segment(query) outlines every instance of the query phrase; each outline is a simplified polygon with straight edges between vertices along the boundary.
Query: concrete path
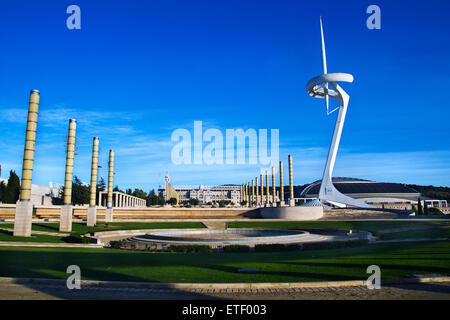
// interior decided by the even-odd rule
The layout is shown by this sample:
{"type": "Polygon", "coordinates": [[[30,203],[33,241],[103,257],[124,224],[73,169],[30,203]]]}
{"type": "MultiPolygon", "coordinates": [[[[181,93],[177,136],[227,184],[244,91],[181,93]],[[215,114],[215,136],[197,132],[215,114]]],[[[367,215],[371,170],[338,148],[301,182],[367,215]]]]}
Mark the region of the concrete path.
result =
{"type": "Polygon", "coordinates": [[[0,247],[49,247],[70,248],[103,248],[103,245],[97,244],[90,244],[68,243],[55,243],[33,242],[17,242],[1,241],[0,243],[0,247]]]}
{"type": "MultiPolygon", "coordinates": [[[[32,230],[31,234],[34,235],[41,235],[56,236],[61,237],[70,235],[70,233],[56,232],[37,231],[32,230]]],[[[10,228],[0,228],[0,231],[13,232],[14,230],[10,228]]]]}
{"type": "Polygon", "coordinates": [[[123,288],[83,287],[79,290],[69,290],[65,285],[35,284],[10,284],[0,283],[0,300],[30,300],[79,299],[126,300],[130,299],[137,300],[199,300],[208,299],[261,300],[386,300],[450,300],[450,282],[443,283],[425,283],[382,286],[380,290],[369,290],[366,286],[348,287],[317,288],[275,289],[255,289],[251,290],[237,289],[222,290],[208,289],[187,291],[187,290],[165,289],[123,288]]]}
{"type": "Polygon", "coordinates": [[[206,221],[206,220],[202,222],[208,229],[215,230],[223,230],[227,229],[227,222],[219,221],[206,221]]]}

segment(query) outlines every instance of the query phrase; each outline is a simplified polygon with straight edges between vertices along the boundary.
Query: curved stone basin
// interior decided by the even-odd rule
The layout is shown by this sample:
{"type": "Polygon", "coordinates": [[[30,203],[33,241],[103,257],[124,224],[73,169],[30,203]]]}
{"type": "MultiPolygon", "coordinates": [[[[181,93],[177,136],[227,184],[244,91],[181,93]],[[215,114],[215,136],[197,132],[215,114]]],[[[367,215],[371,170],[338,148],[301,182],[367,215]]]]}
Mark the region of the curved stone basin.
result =
{"type": "Polygon", "coordinates": [[[195,230],[157,231],[140,236],[137,236],[132,239],[141,241],[175,243],[179,244],[184,243],[190,243],[233,244],[276,243],[292,243],[319,240],[323,237],[318,235],[313,235],[306,231],[290,230],[276,230],[266,229],[262,230],[248,229],[229,229],[227,230],[195,230]]]}

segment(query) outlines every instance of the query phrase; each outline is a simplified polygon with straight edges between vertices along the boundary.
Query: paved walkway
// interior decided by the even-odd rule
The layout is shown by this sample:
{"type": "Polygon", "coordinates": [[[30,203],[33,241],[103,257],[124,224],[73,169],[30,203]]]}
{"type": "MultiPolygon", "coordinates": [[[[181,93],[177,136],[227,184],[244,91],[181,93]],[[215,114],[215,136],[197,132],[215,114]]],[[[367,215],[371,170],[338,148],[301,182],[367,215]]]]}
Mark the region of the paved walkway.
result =
{"type": "Polygon", "coordinates": [[[63,285],[37,284],[14,284],[0,283],[0,299],[7,300],[19,300],[76,299],[105,299],[112,300],[122,299],[171,300],[200,299],[234,299],[239,300],[243,299],[258,300],[343,300],[404,300],[408,299],[419,300],[450,300],[450,282],[428,283],[394,285],[384,286],[378,290],[369,290],[366,286],[348,287],[319,288],[273,289],[206,289],[188,290],[164,289],[130,288],[83,287],[79,290],[69,290],[63,285]]]}
{"type": "Polygon", "coordinates": [[[105,246],[98,244],[90,244],[68,243],[55,243],[33,242],[16,242],[4,241],[0,241],[0,247],[50,247],[71,248],[102,248],[105,246]]]}

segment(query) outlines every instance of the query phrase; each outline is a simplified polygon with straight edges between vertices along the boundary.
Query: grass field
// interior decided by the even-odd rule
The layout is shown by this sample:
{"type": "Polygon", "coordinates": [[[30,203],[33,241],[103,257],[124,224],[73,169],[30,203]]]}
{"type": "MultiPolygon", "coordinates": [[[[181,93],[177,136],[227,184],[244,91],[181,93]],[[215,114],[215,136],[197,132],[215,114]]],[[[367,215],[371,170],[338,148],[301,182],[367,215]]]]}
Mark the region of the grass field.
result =
{"type": "Polygon", "coordinates": [[[364,231],[368,231],[377,234],[377,232],[382,230],[427,225],[438,225],[450,222],[447,220],[443,220],[441,221],[266,221],[260,221],[256,222],[248,221],[244,221],[228,222],[228,228],[277,228],[300,229],[336,229],[343,230],[364,231]]]}
{"type": "Polygon", "coordinates": [[[446,241],[435,242],[379,244],[355,248],[274,253],[230,253],[186,254],[135,252],[107,249],[61,248],[14,248],[0,247],[0,276],[13,277],[67,278],[66,267],[73,264],[80,266],[83,279],[125,281],[178,282],[290,282],[354,280],[367,278],[366,267],[374,264],[380,266],[383,278],[394,278],[420,274],[435,274],[448,275],[450,271],[450,243],[446,241]],[[241,274],[236,272],[238,268],[255,268],[259,273],[251,274],[241,274]]]}
{"type": "Polygon", "coordinates": [[[433,228],[422,230],[415,230],[400,232],[389,233],[382,235],[381,240],[389,240],[410,239],[437,238],[450,238],[450,226],[442,226],[440,227],[433,228]]]}
{"type": "MultiPolygon", "coordinates": [[[[383,234],[383,240],[409,239],[416,238],[436,238],[449,237],[448,221],[441,221],[304,221],[261,221],[250,221],[228,222],[228,228],[275,228],[298,229],[328,229],[351,230],[356,231],[360,230],[369,231],[378,236],[380,230],[420,226],[436,226],[436,228],[426,230],[399,232],[391,234],[383,234]],[[438,227],[441,225],[447,225],[447,227],[438,227]]],[[[190,228],[206,228],[201,222],[115,222],[106,224],[101,222],[95,227],[88,227],[83,223],[73,223],[73,230],[71,235],[75,236],[79,236],[83,234],[104,231],[144,229],[167,229],[190,228]]],[[[34,235],[30,238],[18,237],[14,237],[9,233],[0,233],[0,241],[38,242],[61,243],[65,242],[63,237],[69,235],[64,233],[60,236],[34,235]]],[[[33,231],[59,232],[59,223],[41,222],[43,223],[33,223],[32,228],[33,231]]],[[[0,228],[8,228],[13,229],[13,223],[0,223],[0,228]]]]}
{"type": "MultiPolygon", "coordinates": [[[[78,236],[84,234],[105,231],[123,230],[144,229],[167,229],[171,228],[175,229],[182,228],[206,228],[201,222],[115,222],[113,223],[109,223],[106,227],[105,223],[98,223],[96,227],[88,227],[83,223],[73,223],[71,235],[78,236]]],[[[14,237],[13,234],[0,232],[0,241],[36,242],[64,243],[63,237],[67,236],[67,233],[61,233],[61,236],[35,235],[31,237],[14,237]]],[[[32,231],[59,232],[59,223],[32,223],[32,231]]],[[[14,225],[10,223],[0,223],[0,228],[6,228],[13,229],[14,225]]]]}

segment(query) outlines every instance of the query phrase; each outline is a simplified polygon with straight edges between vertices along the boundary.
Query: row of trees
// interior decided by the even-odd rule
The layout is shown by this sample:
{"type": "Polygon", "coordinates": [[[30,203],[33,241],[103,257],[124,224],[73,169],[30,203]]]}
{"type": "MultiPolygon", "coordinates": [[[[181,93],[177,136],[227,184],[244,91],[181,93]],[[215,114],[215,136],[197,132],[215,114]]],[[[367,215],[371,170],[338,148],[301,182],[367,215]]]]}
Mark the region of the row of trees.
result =
{"type": "Polygon", "coordinates": [[[2,180],[0,183],[0,203],[3,203],[14,204],[18,201],[20,192],[20,180],[18,176],[15,172],[16,171],[11,170],[9,177],[8,182],[6,185],[2,180]]]}

